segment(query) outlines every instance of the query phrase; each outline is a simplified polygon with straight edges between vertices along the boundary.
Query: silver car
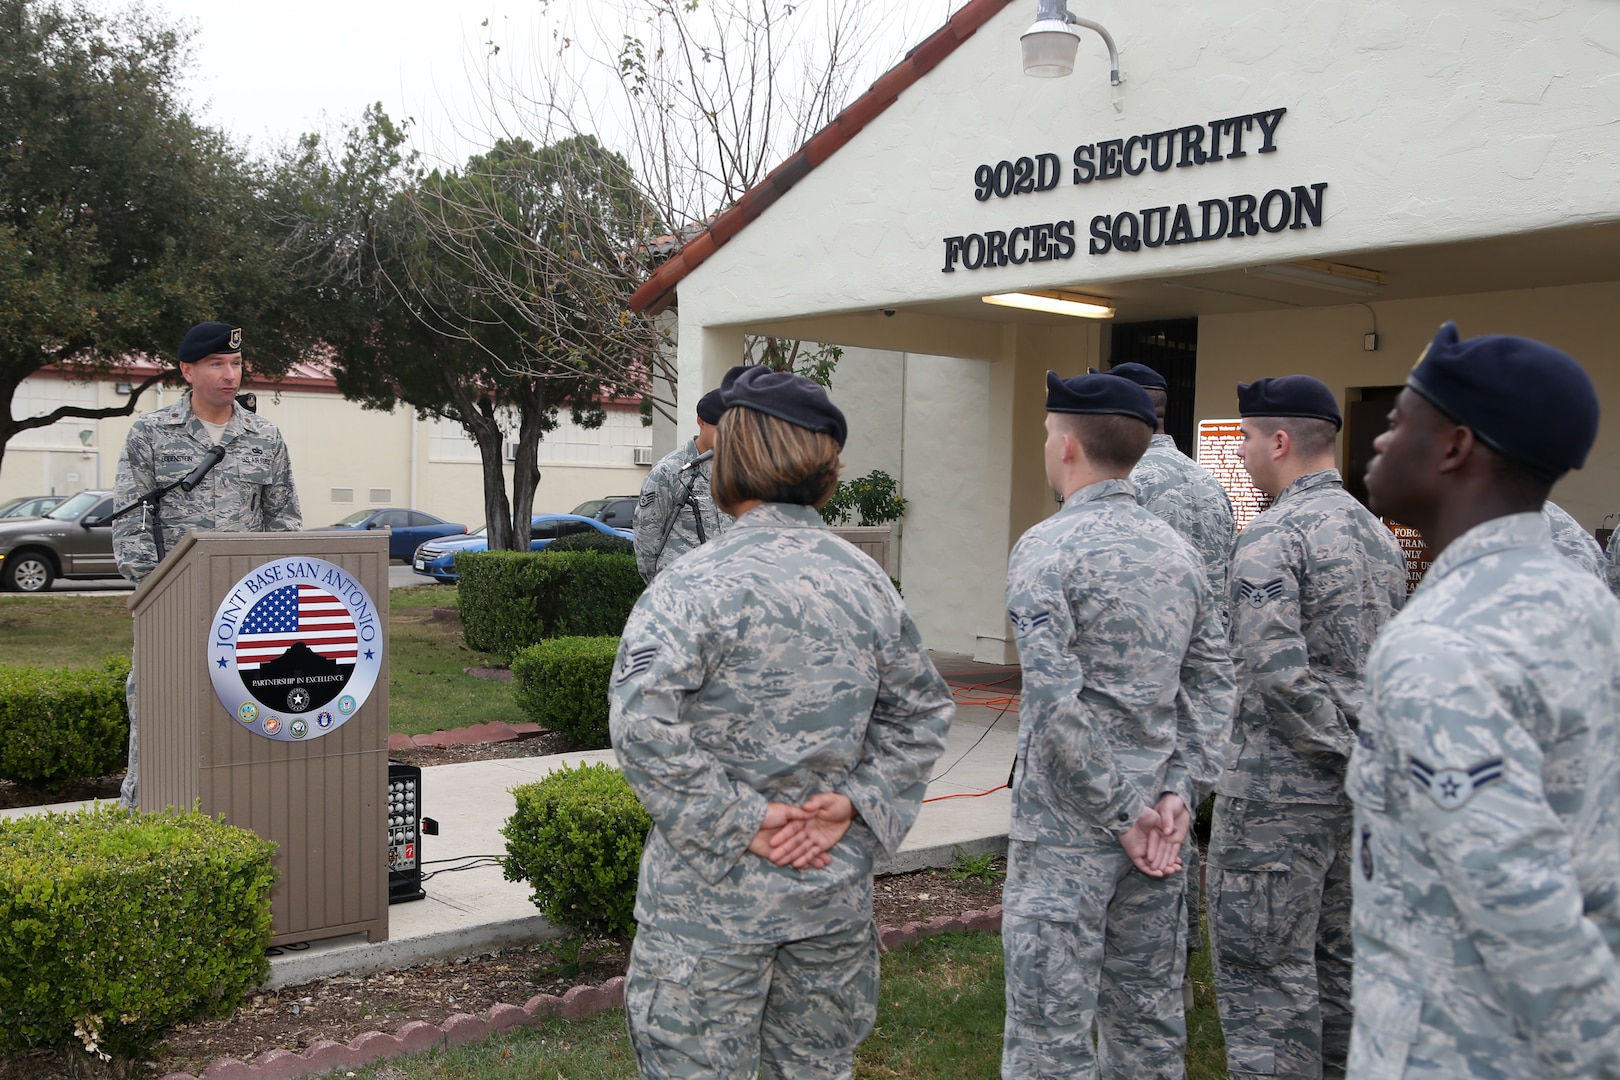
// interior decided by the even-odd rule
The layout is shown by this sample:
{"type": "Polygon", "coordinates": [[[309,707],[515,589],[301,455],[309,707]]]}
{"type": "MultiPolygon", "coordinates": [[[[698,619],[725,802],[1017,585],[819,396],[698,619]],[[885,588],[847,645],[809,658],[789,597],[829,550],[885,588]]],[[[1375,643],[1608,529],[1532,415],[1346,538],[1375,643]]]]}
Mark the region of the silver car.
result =
{"type": "Polygon", "coordinates": [[[113,555],[111,525],[96,523],[114,509],[111,491],[86,491],[73,495],[41,517],[0,522],[0,586],[9,591],[40,592],[48,589],[56,578],[103,578],[120,576],[113,555]]]}

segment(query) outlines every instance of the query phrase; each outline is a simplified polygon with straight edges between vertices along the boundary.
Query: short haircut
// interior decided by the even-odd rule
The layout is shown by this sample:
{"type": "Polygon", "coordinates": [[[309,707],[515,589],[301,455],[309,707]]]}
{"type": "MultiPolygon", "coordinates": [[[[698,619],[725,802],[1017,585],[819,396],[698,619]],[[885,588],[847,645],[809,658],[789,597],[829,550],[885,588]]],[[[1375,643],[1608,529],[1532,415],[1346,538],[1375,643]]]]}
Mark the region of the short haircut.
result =
{"type": "Polygon", "coordinates": [[[1143,387],[1152,403],[1159,420],[1159,427],[1163,426],[1166,415],[1169,395],[1166,391],[1162,389],[1143,387]]]}
{"type": "Polygon", "coordinates": [[[1331,421],[1313,417],[1250,417],[1251,422],[1257,424],[1264,433],[1272,434],[1279,430],[1288,432],[1296,455],[1307,458],[1313,458],[1336,452],[1338,429],[1331,421]]]}
{"type": "Polygon", "coordinates": [[[1509,456],[1496,450],[1480,439],[1475,431],[1476,442],[1490,454],[1493,476],[1501,486],[1522,497],[1545,501],[1558,477],[1550,474],[1544,469],[1523,459],[1509,456]]]}
{"type": "Polygon", "coordinates": [[[1153,429],[1136,417],[1112,414],[1053,413],[1059,420],[1064,431],[1076,437],[1092,467],[1126,476],[1139,461],[1152,441],[1153,429]]]}
{"type": "Polygon", "coordinates": [[[835,491],[840,466],[838,441],[831,434],[815,432],[743,405],[727,409],[718,422],[711,485],[712,497],[723,510],[752,500],[820,507],[835,491]]]}

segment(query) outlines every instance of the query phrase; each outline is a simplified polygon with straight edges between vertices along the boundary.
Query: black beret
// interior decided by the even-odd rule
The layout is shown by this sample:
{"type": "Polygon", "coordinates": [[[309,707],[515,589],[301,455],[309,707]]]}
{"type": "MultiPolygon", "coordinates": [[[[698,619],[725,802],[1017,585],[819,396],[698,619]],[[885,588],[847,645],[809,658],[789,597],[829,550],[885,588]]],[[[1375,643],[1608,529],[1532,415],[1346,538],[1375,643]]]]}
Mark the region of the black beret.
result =
{"type": "Polygon", "coordinates": [[[1048,412],[1076,414],[1103,414],[1131,416],[1156,429],[1158,417],[1153,403],[1144,390],[1133,382],[1106,374],[1088,374],[1062,380],[1055,372],[1048,371],[1046,406],[1048,412]]]}
{"type": "Polygon", "coordinates": [[[1307,375],[1292,375],[1279,377],[1261,378],[1252,383],[1238,383],[1237,390],[1240,417],[1296,417],[1321,419],[1333,423],[1336,430],[1342,428],[1342,417],[1335,394],[1324,382],[1307,375]]]}
{"type": "Polygon", "coordinates": [[[743,407],[754,409],[808,430],[833,435],[841,449],[847,438],[847,424],[844,414],[831,401],[824,388],[806,377],[794,373],[773,371],[762,365],[745,366],[740,365],[732,368],[723,379],[720,390],[726,408],[743,407]]]}
{"type": "Polygon", "coordinates": [[[1556,475],[1582,467],[1596,436],[1599,420],[1599,400],[1590,378],[1578,362],[1560,350],[1531,339],[1506,335],[1487,335],[1461,341],[1455,325],[1448,321],[1438,331],[1407,378],[1406,384],[1498,452],[1556,475]]]}
{"type": "Polygon", "coordinates": [[[240,327],[218,322],[202,322],[191,328],[184,337],[179,348],[178,360],[182,363],[193,363],[207,356],[218,353],[237,353],[241,351],[242,331],[240,327]]]}
{"type": "Polygon", "coordinates": [[[717,388],[704,394],[699,400],[696,407],[696,412],[700,420],[712,425],[718,423],[725,409],[721,390],[717,388]]]}
{"type": "Polygon", "coordinates": [[[1127,362],[1110,367],[1105,373],[1127,379],[1146,389],[1168,391],[1168,383],[1162,374],[1143,364],[1132,362],[1127,362]]]}

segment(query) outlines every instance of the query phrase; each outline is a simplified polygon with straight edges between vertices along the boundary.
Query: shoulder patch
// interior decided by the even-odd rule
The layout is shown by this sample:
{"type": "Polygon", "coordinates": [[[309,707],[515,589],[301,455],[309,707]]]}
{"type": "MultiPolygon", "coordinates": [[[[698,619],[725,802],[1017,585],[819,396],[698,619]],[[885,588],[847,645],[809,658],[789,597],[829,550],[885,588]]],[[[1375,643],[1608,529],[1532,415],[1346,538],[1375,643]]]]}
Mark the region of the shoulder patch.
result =
{"type": "Polygon", "coordinates": [[[1049,612],[1043,611],[1025,615],[1009,610],[1008,617],[1017,634],[1021,636],[1037,628],[1048,624],[1050,620],[1049,612]]]}
{"type": "Polygon", "coordinates": [[[648,670],[658,651],[658,645],[647,645],[627,652],[620,666],[615,684],[621,684],[634,677],[644,673],[648,670]]]}
{"type": "Polygon", "coordinates": [[[650,488],[642,492],[639,501],[638,506],[643,508],[652,506],[656,501],[656,491],[650,488]]]}
{"type": "Polygon", "coordinates": [[[1270,581],[1258,584],[1244,579],[1239,579],[1238,588],[1240,599],[1247,602],[1253,607],[1258,608],[1279,597],[1283,591],[1283,579],[1279,577],[1270,581]]]}
{"type": "Polygon", "coordinates": [[[1416,757],[1409,755],[1410,771],[1414,782],[1427,793],[1440,808],[1449,812],[1459,809],[1470,801],[1475,792],[1487,784],[1502,778],[1503,760],[1498,757],[1481,762],[1468,769],[1438,769],[1416,757]]]}

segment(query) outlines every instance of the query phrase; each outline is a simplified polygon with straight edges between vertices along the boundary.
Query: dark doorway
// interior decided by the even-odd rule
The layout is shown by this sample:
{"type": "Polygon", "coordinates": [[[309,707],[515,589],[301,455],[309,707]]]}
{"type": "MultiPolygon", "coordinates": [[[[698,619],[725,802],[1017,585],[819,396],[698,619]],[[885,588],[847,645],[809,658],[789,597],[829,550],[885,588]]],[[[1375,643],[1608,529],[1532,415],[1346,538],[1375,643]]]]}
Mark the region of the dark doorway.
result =
{"type": "Polygon", "coordinates": [[[1189,457],[1195,454],[1195,419],[1194,404],[1196,377],[1197,319],[1188,319],[1119,324],[1112,325],[1109,366],[1130,362],[1144,364],[1164,376],[1168,385],[1168,402],[1165,421],[1166,433],[1173,437],[1179,449],[1189,457]]]}
{"type": "Polygon", "coordinates": [[[1363,476],[1374,454],[1373,441],[1388,428],[1388,414],[1392,411],[1395,399],[1404,387],[1398,386],[1349,388],[1344,436],[1344,478],[1346,490],[1365,506],[1368,501],[1363,476]]]}

